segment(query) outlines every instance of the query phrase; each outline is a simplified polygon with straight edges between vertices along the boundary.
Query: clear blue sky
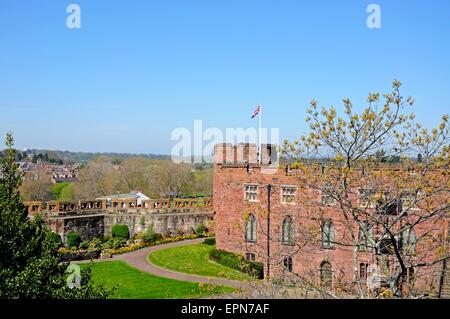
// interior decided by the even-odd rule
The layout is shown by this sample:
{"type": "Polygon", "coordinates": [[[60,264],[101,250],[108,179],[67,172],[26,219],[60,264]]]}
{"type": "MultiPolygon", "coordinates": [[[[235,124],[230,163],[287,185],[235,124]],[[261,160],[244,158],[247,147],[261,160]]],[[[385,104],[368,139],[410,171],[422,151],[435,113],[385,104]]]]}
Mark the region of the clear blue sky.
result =
{"type": "Polygon", "coordinates": [[[3,137],[8,130],[14,131],[17,147],[23,147],[85,151],[103,151],[153,153],[169,153],[174,142],[170,141],[171,131],[178,126],[191,128],[195,119],[202,119],[206,127],[244,127],[257,126],[257,120],[249,120],[256,103],[264,104],[264,126],[280,128],[282,137],[292,138],[305,131],[305,111],[311,99],[316,98],[321,105],[341,107],[341,99],[347,96],[362,106],[368,92],[389,90],[391,81],[396,78],[404,83],[403,92],[416,98],[415,113],[427,126],[437,125],[441,114],[449,112],[450,96],[450,0],[434,1],[309,1],[217,0],[111,1],[89,0],[55,1],[0,0],[0,133],[3,137]],[[66,6],[75,2],[81,6],[81,30],[71,30],[66,27],[66,6]],[[382,29],[366,28],[366,6],[374,2],[381,6],[382,29]]]}

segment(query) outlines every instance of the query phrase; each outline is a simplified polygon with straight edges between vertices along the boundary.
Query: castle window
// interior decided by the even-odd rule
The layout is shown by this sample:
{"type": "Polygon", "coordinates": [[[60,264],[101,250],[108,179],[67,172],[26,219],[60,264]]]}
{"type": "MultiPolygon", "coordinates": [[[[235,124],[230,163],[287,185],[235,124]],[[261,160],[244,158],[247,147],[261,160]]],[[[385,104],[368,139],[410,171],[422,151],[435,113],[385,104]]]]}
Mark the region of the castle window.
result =
{"type": "Polygon", "coordinates": [[[334,188],[330,185],[327,185],[323,187],[321,193],[321,204],[327,206],[331,206],[335,204],[335,199],[331,196],[333,189],[334,188]]]}
{"type": "Polygon", "coordinates": [[[403,230],[401,234],[400,245],[400,249],[406,254],[414,254],[416,250],[416,236],[415,231],[413,227],[403,230]]]}
{"type": "Polygon", "coordinates": [[[255,261],[256,257],[255,259],[255,254],[251,253],[246,253],[246,260],[249,261],[255,261]]]}
{"type": "Polygon", "coordinates": [[[284,257],[283,264],[284,266],[287,271],[292,272],[293,266],[293,264],[292,257],[286,257],[285,259],[284,257]]]}
{"type": "Polygon", "coordinates": [[[255,242],[256,242],[256,218],[253,216],[255,215],[250,215],[247,220],[246,225],[246,235],[245,237],[246,241],[255,242]]]}
{"type": "Polygon", "coordinates": [[[329,291],[332,289],[332,267],[331,263],[327,261],[323,261],[320,266],[320,286],[329,291]]]}
{"type": "Polygon", "coordinates": [[[282,229],[282,243],[285,244],[292,244],[294,241],[294,229],[291,217],[286,217],[283,222],[282,229]]]}
{"type": "Polygon", "coordinates": [[[334,231],[334,226],[331,220],[329,219],[328,219],[323,221],[321,229],[321,247],[327,249],[334,248],[335,244],[334,240],[335,236],[334,231]]]}
{"type": "Polygon", "coordinates": [[[281,198],[282,203],[294,203],[295,201],[295,194],[296,188],[294,187],[282,186],[282,200],[281,198]]]}
{"type": "Polygon", "coordinates": [[[364,222],[359,224],[358,241],[358,247],[360,251],[364,251],[368,250],[371,246],[372,233],[372,229],[367,221],[364,222]]]}
{"type": "Polygon", "coordinates": [[[362,283],[366,283],[367,281],[367,276],[368,264],[366,263],[360,263],[359,272],[359,276],[362,283]]]}
{"type": "Polygon", "coordinates": [[[258,201],[258,186],[256,185],[246,185],[245,188],[245,200],[250,201],[254,201],[252,202],[258,201]]]}

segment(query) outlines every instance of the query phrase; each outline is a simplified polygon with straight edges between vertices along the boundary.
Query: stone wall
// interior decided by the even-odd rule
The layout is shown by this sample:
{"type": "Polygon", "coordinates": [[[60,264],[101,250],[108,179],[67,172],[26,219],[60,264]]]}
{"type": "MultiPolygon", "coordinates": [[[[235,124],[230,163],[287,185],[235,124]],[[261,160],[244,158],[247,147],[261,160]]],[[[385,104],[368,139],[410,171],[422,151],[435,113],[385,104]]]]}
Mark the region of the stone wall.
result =
{"type": "Polygon", "coordinates": [[[130,235],[132,236],[140,232],[144,231],[153,226],[153,230],[158,233],[175,235],[180,232],[187,233],[194,231],[201,223],[208,224],[213,218],[213,213],[191,210],[180,212],[150,213],[141,212],[111,213],[105,214],[105,235],[110,237],[112,226],[116,224],[125,224],[129,227],[130,235]]]}
{"type": "Polygon", "coordinates": [[[71,232],[75,232],[79,233],[82,240],[85,241],[89,241],[93,239],[104,235],[104,214],[93,214],[95,215],[65,216],[49,217],[47,220],[50,229],[60,235],[65,244],[67,240],[67,235],[71,232]]]}
{"type": "Polygon", "coordinates": [[[58,214],[54,213],[53,214],[44,216],[51,230],[60,235],[65,244],[67,239],[67,234],[73,231],[79,233],[83,241],[89,241],[97,237],[104,236],[111,236],[112,227],[116,224],[126,224],[129,228],[131,237],[139,232],[146,231],[151,225],[156,233],[175,235],[181,233],[188,233],[193,232],[201,223],[206,224],[211,223],[214,214],[210,211],[191,209],[169,209],[162,212],[156,213],[143,210],[120,210],[114,211],[96,210],[91,214],[76,212],[66,212],[58,214]]]}

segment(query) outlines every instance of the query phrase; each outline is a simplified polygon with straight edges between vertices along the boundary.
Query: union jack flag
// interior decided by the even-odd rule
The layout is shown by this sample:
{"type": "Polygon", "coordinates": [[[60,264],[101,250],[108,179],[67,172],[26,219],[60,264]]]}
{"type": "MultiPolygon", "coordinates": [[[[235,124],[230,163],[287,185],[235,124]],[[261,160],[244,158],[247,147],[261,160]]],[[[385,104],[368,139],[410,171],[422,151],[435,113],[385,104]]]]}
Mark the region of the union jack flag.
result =
{"type": "Polygon", "coordinates": [[[253,113],[251,117],[252,119],[257,116],[260,112],[261,111],[261,107],[259,104],[253,113]]]}

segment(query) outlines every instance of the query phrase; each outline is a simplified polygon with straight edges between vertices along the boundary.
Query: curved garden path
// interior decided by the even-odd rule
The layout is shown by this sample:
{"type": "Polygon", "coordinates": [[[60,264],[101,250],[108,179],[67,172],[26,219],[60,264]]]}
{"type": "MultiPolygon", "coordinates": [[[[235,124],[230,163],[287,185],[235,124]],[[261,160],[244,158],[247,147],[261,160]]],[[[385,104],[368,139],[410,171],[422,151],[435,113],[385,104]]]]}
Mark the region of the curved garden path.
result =
{"type": "Polygon", "coordinates": [[[237,288],[243,288],[247,285],[245,282],[223,278],[209,277],[172,271],[157,266],[148,261],[147,256],[152,252],[168,248],[190,245],[203,242],[204,239],[200,239],[186,240],[177,242],[148,247],[132,252],[120,255],[116,255],[109,259],[96,260],[98,261],[121,260],[140,270],[157,276],[183,281],[195,282],[216,285],[222,285],[237,288]]]}

